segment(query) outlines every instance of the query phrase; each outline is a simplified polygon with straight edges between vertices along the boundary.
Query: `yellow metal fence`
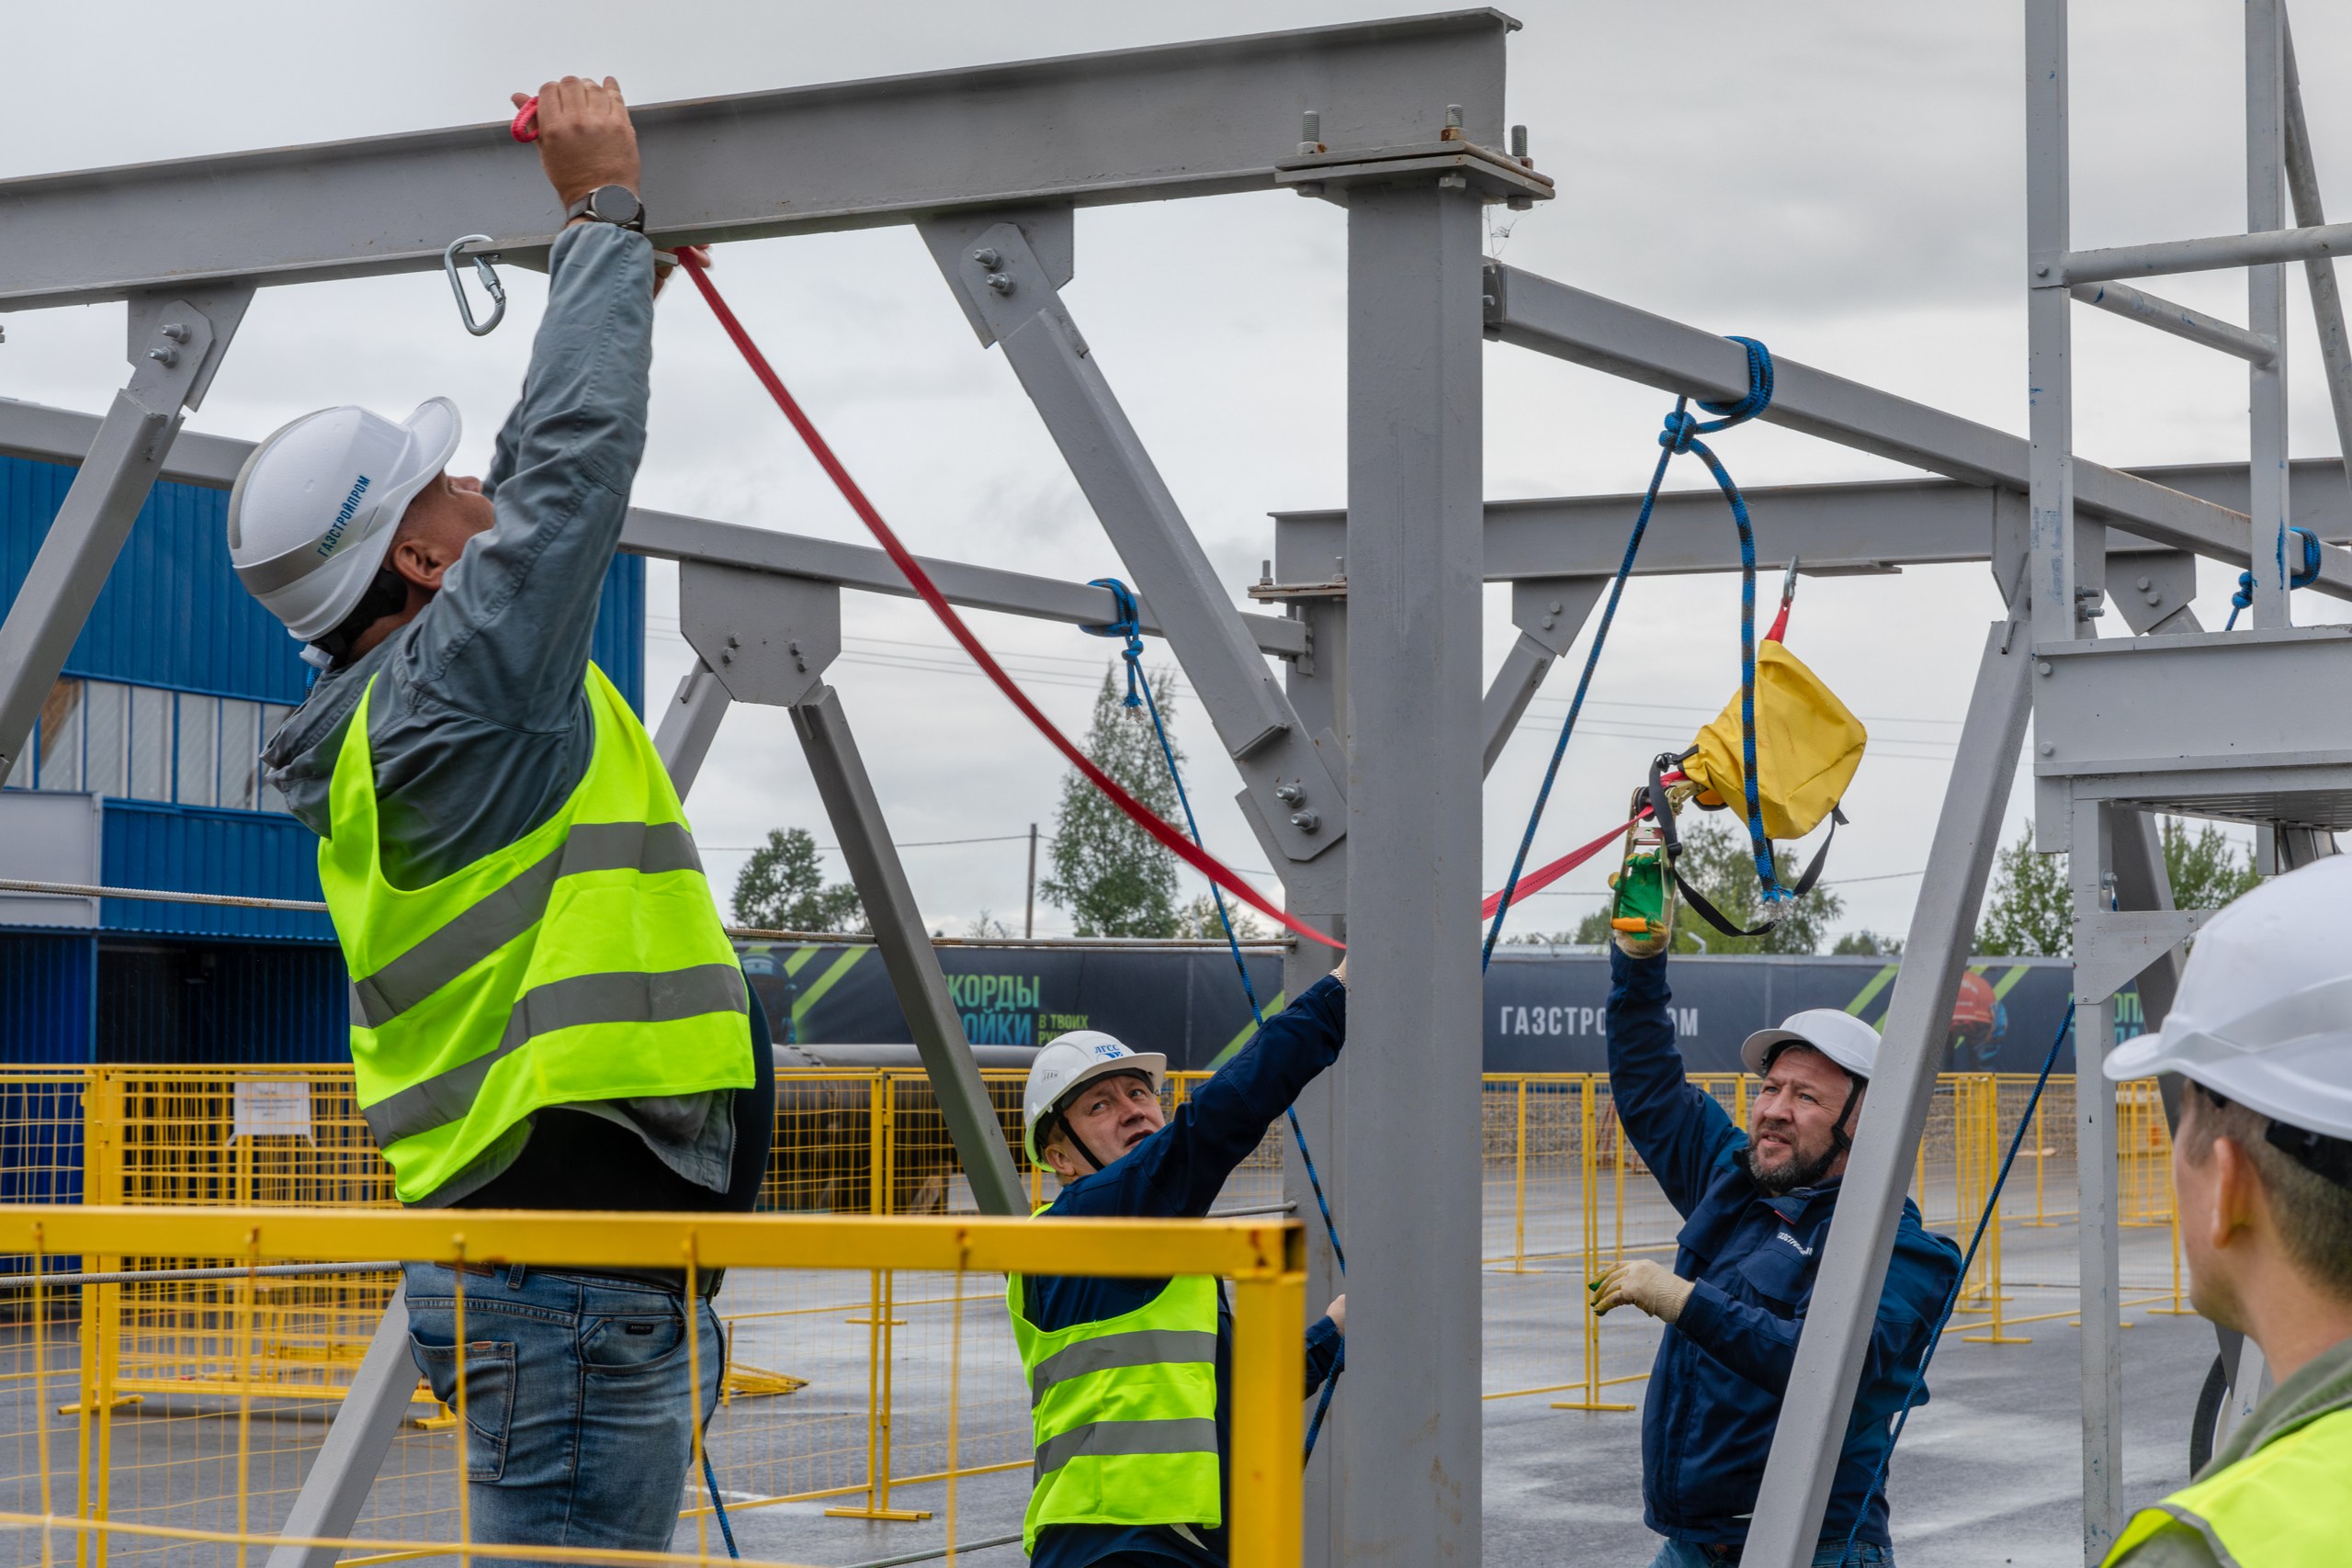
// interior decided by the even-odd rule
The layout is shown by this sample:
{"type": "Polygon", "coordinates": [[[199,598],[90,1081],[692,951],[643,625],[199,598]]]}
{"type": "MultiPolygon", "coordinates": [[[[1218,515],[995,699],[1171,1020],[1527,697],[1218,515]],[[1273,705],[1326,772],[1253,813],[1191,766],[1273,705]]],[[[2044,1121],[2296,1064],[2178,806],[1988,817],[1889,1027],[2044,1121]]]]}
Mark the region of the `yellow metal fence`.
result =
{"type": "MultiPolygon", "coordinates": [[[[906,1490],[1029,1462],[1027,1408],[993,1283],[931,1271],[876,1269],[859,1274],[766,1269],[731,1276],[718,1301],[727,1331],[725,1400],[710,1445],[731,1508],[818,1500],[852,1517],[921,1517],[906,1490]],[[940,1379],[958,1317],[974,1347],[953,1427],[940,1420],[940,1379]]],[[[154,1522],[222,1511],[236,1495],[273,1517],[289,1504],[396,1280],[390,1272],[93,1285],[55,1294],[50,1325],[75,1347],[52,1407],[69,1415],[90,1517],[154,1522]],[[235,1475],[215,1429],[233,1405],[251,1427],[235,1475]]],[[[0,1196],[11,1201],[178,1209],[395,1209],[389,1176],[353,1100],[349,1067],[326,1066],[0,1068],[0,1196]]],[[[1629,1314],[1593,1316],[1586,1281],[1627,1255],[1670,1260],[1680,1219],[1623,1133],[1604,1075],[1489,1075],[1482,1086],[1487,1399],[1551,1394],[1564,1409],[1629,1411],[1655,1346],[1655,1327],[1629,1314]]],[[[787,1213],[879,1216],[969,1213],[973,1205],[928,1082],[920,1072],[797,1070],[778,1074],[778,1122],[762,1207],[787,1213]]],[[[1947,1075],[1937,1090],[1912,1189],[1927,1224],[1965,1240],[2031,1090],[2030,1076],[1947,1075]]],[[[2063,1314],[2018,1313],[2004,1274],[2003,1232],[2072,1220],[2074,1111],[2071,1080],[2052,1081],[1964,1293],[1956,1329],[1992,1344],[2015,1342],[2014,1325],[2063,1314]]],[[[450,1416],[421,1393],[362,1526],[378,1535],[446,1534],[452,1522],[450,1416]]],[[[2118,1113],[2126,1223],[2170,1224],[2169,1146],[2153,1083],[2123,1085],[2118,1113]]],[[[1226,1188],[1225,1209],[1279,1203],[1286,1127],[1279,1122],[1226,1188]]],[[[36,1473],[33,1421],[0,1429],[0,1468],[19,1478],[36,1473]]],[[[1018,1148],[1020,1073],[984,1072],[1010,1144],[1018,1148]]],[[[1744,1126],[1752,1080],[1721,1074],[1692,1080],[1744,1126]]],[[[0,1299],[20,1329],[0,1386],[37,1371],[22,1338],[31,1314],[21,1292],[0,1299]]],[[[161,1555],[159,1541],[123,1537],[117,1554],[161,1555]]],[[[1168,1093],[1177,1103],[1206,1075],[1176,1074],[1168,1093]]],[[[1031,1173],[1033,1197],[1050,1198],[1052,1181],[1031,1173]]],[[[118,1261],[133,1271],[158,1262],[134,1254],[118,1261]]]]}
{"type": "MultiPolygon", "coordinates": [[[[53,1304],[69,1298],[79,1264],[112,1269],[130,1258],[181,1269],[224,1258],[243,1267],[245,1301],[258,1299],[262,1267],[286,1260],[361,1263],[389,1256],[469,1264],[523,1257],[559,1266],[707,1269],[856,1279],[889,1275],[940,1280],[951,1302],[986,1299],[980,1281],[1007,1270],[1149,1277],[1159,1270],[1219,1275],[1234,1281],[1236,1397],[1232,1418],[1232,1544],[1235,1564],[1266,1568],[1296,1562],[1299,1528],[1300,1365],[1295,1337],[1305,1280],[1300,1231],[1287,1221],[1074,1223],[1047,1226],[973,1215],[927,1217],[550,1214],[304,1208],[38,1205],[0,1210],[0,1246],[28,1261],[32,1277],[11,1348],[18,1406],[30,1397],[31,1465],[0,1503],[0,1527],[38,1534],[40,1561],[97,1563],[141,1555],[243,1562],[284,1517],[254,1472],[266,1454],[267,1386],[242,1374],[262,1357],[267,1328],[252,1310],[230,1311],[216,1324],[240,1372],[234,1393],[212,1413],[210,1450],[231,1485],[153,1507],[120,1508],[87,1483],[94,1472],[87,1412],[73,1445],[48,1410],[52,1387],[74,1387],[73,1337],[53,1304]]],[[[961,1406],[972,1378],[1004,1371],[1010,1347],[966,1341],[967,1314],[956,1311],[944,1338],[944,1516],[954,1540],[961,1406]]],[[[380,1516],[334,1543],[362,1563],[440,1555],[472,1540],[463,1488],[451,1487],[457,1517],[388,1528],[380,1516]]],[[[695,1551],[677,1557],[532,1546],[533,1560],[718,1562],[707,1528],[697,1522],[695,1551]]],[[[458,1418],[465,1420],[465,1274],[459,1270],[456,1338],[458,1418]]],[[[690,1365],[723,1350],[700,1340],[695,1314],[686,1316],[690,1365]]]]}

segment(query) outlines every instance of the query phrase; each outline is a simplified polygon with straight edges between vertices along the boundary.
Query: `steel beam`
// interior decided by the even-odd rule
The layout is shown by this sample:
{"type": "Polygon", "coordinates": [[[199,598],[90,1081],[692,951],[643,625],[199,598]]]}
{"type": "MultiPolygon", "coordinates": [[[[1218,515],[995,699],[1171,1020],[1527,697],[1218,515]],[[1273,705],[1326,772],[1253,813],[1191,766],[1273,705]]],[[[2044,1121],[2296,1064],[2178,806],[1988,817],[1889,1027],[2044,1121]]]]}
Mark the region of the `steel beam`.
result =
{"type": "Polygon", "coordinates": [[[689,794],[731,699],[709,665],[698,660],[694,669],[684,677],[659,719],[655,734],[655,749],[682,802],[689,794]]]}
{"type": "Polygon", "coordinates": [[[837,693],[820,683],[813,696],[788,710],[876,940],[978,1207],[985,1214],[1026,1214],[1026,1194],[948,989],[878,802],[846,721],[837,693]]]}
{"type": "Polygon", "coordinates": [[[1133,427],[1057,290],[1071,274],[1071,215],[1065,210],[1008,218],[991,214],[924,220],[920,231],[982,341],[999,344],[1136,583],[1150,593],[1167,639],[1245,784],[1246,817],[1267,853],[1289,861],[1311,861],[1338,842],[1347,829],[1339,762],[1322,756],[1261,656],[1204,549],[1133,427]]]}
{"type": "Polygon", "coordinates": [[[348,1387],[336,1407],[330,1427],[278,1534],[289,1540],[272,1549],[266,1568],[334,1568],[344,1550],[332,1541],[351,1536],[415,1392],[419,1374],[411,1351],[403,1285],[396,1287],[348,1387]],[[292,1544],[304,1537],[327,1544],[292,1544]]]}
{"type": "MultiPolygon", "coordinates": [[[[1488,332],[1498,340],[1603,370],[1679,395],[1721,400],[1743,396],[1747,387],[1746,354],[1726,339],[1497,263],[1487,278],[1488,332]]],[[[2030,441],[1776,355],[1776,397],[1762,419],[1975,485],[2030,491],[2030,441]]],[[[2130,530],[2150,542],[2179,547],[2243,567],[2248,559],[2245,515],[2122,471],[2077,460],[2073,465],[2076,511],[2093,519],[2130,530]]],[[[2324,549],[2321,581],[2335,597],[2352,597],[2352,552],[2324,549]]],[[[2064,289],[2035,289],[2055,294],[2051,310],[2069,308],[2064,289]]]]}
{"type": "Polygon", "coordinates": [[[128,312],[127,360],[134,369],[86,446],[77,473],[0,626],[0,778],[6,778],[29,739],[38,716],[86,620],[189,409],[198,407],[251,297],[250,288],[228,288],[171,296],[141,296],[128,312]]]}
{"type": "Polygon", "coordinates": [[[1512,622],[1521,632],[1493,677],[1481,705],[1482,773],[1490,773],[1556,660],[1566,655],[1611,580],[1605,577],[1563,578],[1546,577],[1513,582],[1512,622]]]}
{"type": "MultiPolygon", "coordinates": [[[[2322,255],[2306,259],[2305,272],[2320,347],[2320,358],[2328,390],[2341,453],[2352,454],[2352,337],[2347,337],[2346,316],[2332,256],[2322,255]]],[[[2282,13],[2281,27],[2285,106],[2285,154],[2288,185],[2298,226],[2324,226],[2325,218],[2310,136],[2304,114],[2290,28],[2282,13]]],[[[2310,527],[2309,514],[2297,508],[2295,515],[2306,519],[2301,525],[2310,527]]]]}
{"type": "Polygon", "coordinates": [[[2030,709],[2031,659],[2022,627],[2013,621],[1990,627],[1935,833],[1883,1032],[1880,1055],[1840,1190],[1837,1217],[1819,1269],[1747,1538],[1746,1561],[1761,1568],[1800,1568],[1813,1559],[1928,1111],[1947,1042],[1949,1019],[1995,854],[2000,846],[2011,776],[2030,709]]]}
{"type": "MultiPolygon", "coordinates": [[[[957,209],[1041,202],[1091,206],[1273,188],[1275,162],[1295,155],[1301,110],[1316,108],[1331,145],[1375,146],[1430,139],[1447,104],[1462,105],[1469,141],[1501,144],[1506,34],[1518,25],[1498,11],[1479,9],[647,106],[633,108],[651,220],[662,243],[701,243],[872,226],[957,209]]],[[[542,254],[563,220],[531,149],[512,142],[503,119],[447,129],[0,181],[0,310],[82,303],[208,280],[288,283],[435,269],[454,236],[484,231],[510,260],[542,254]]]]}
{"type": "MultiPolygon", "coordinates": [[[[2007,532],[2022,538],[2026,497],[2018,491],[1924,479],[1743,488],[1757,526],[1759,570],[1775,570],[1795,557],[1804,576],[1889,574],[1912,566],[1999,560],[2007,532]]],[[[1604,575],[1616,570],[1639,493],[1487,502],[1486,508],[1484,576],[1487,581],[1604,575]]],[[[1717,490],[1661,494],[1634,571],[1637,577],[1738,570],[1737,541],[1717,490]]],[[[2305,458],[2290,463],[2291,508],[2299,523],[2333,545],[2352,542],[2352,517],[2344,467],[2338,459],[2305,458]]],[[[1275,570],[1286,581],[1302,581],[1328,570],[1330,557],[1344,551],[1346,513],[1334,509],[1276,513],[1275,570]]],[[[2199,464],[2130,469],[2133,474],[2235,510],[2245,505],[2247,474],[2244,464],[2199,464]]],[[[2114,597],[2129,617],[2139,612],[2126,600],[2154,589],[2132,587],[2137,578],[2188,554],[2111,527],[2105,530],[2108,562],[2127,583],[2114,597]]],[[[2175,582],[2167,575],[2166,615],[2194,598],[2194,573],[2175,582]]]]}
{"type": "Polygon", "coordinates": [[[2059,284],[2072,284],[2273,265],[2335,256],[2352,250],[2352,224],[2342,223],[2236,235],[2223,235],[2067,253],[2052,271],[2059,284]]]}
{"type": "MultiPolygon", "coordinates": [[[[683,562],[696,561],[807,579],[870,592],[911,597],[913,590],[882,550],[873,547],[634,507],[628,513],[620,547],[626,552],[683,562]]],[[[1114,615],[1114,602],[1108,591],[1052,579],[933,558],[917,558],[953,604],[1074,625],[1104,623],[1114,615]]],[[[0,454],[68,465],[84,463],[101,427],[97,416],[0,398],[0,454]]],[[[155,478],[215,489],[229,489],[254,443],[184,432],[155,478]]],[[[1288,657],[1305,652],[1307,635],[1297,622],[1262,614],[1244,614],[1240,619],[1261,652],[1288,657]]],[[[1159,636],[1161,628],[1146,595],[1137,604],[1147,633],[1159,636]]]]}
{"type": "MultiPolygon", "coordinates": [[[[2291,625],[2289,578],[2288,541],[2288,356],[2285,346],[2285,269],[2275,262],[2248,268],[2249,331],[2280,345],[2272,361],[2249,365],[2250,547],[2254,581],[2250,626],[2259,631],[2291,625]]],[[[2285,224],[2284,146],[2284,14],[2281,0],[2246,0],[2245,10],[2247,226],[2250,235],[2282,230],[2285,224]]]]}
{"type": "Polygon", "coordinates": [[[1370,1217],[1351,1228],[1351,1386],[1374,1394],[1334,1401],[1342,1438],[1336,1524],[1350,1568],[1476,1568],[1481,1551],[1477,929],[1480,803],[1481,208],[1476,197],[1424,180],[1346,187],[1349,219],[1347,565],[1352,605],[1349,627],[1351,1035],[1340,1084],[1349,1216],[1370,1217]]]}
{"type": "Polygon", "coordinates": [[[2257,364],[2267,364],[2278,355],[2278,342],[2184,305],[2156,297],[2119,282],[2073,284],[2069,291],[2073,299],[2195,344],[2257,364]]]}

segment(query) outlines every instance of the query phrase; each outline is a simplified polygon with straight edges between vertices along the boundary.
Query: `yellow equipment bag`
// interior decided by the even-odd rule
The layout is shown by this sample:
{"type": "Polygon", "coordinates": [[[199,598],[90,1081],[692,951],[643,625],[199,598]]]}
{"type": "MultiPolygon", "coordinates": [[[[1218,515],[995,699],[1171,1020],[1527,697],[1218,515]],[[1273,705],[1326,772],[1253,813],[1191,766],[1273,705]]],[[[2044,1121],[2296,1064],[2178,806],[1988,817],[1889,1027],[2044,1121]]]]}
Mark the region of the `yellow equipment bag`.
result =
{"type": "MultiPolygon", "coordinates": [[[[1769,839],[1800,839],[1819,824],[1840,801],[1860,764],[1867,739],[1866,729],[1825,683],[1779,640],[1768,640],[1757,651],[1755,714],[1762,826],[1769,839]]],[[[1721,714],[1698,734],[1695,753],[1680,763],[1687,777],[1700,787],[1697,803],[1709,808],[1726,805],[1744,818],[1746,807],[1741,699],[1736,692],[1721,714]]]]}

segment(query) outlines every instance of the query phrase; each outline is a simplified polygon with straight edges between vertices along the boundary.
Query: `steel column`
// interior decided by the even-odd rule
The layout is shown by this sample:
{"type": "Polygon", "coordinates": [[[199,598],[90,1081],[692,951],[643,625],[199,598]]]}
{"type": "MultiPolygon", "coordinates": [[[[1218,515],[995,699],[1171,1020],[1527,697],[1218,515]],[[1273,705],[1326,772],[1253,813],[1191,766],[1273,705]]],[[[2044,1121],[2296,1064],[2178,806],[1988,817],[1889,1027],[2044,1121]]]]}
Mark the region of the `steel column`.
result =
{"type": "MultiPolygon", "coordinates": [[[[2248,330],[2279,345],[2272,361],[2249,366],[2250,446],[2249,484],[2250,549],[2254,584],[2250,625],[2258,630],[2291,625],[2288,583],[2290,572],[2301,560],[2288,561],[2288,422],[2284,265],[2271,263],[2248,267],[2248,330]]],[[[2245,0],[2245,33],[2247,228],[2250,234],[2282,230],[2285,225],[2284,162],[2284,19],[2281,0],[2245,0]]]]}
{"type": "Polygon", "coordinates": [[[251,288],[223,288],[188,295],[138,298],[128,313],[127,359],[134,370],[118,393],[0,626],[0,779],[7,776],[28,740],[37,717],[162,468],[187,412],[198,406],[251,297],[251,288]]]}
{"type": "MultiPolygon", "coordinates": [[[[1309,631],[1315,657],[1290,661],[1285,676],[1286,693],[1302,724],[1315,734],[1331,733],[1346,755],[1347,602],[1343,597],[1301,601],[1295,610],[1309,631]]],[[[1303,1568],[1340,1568],[1343,1492],[1337,1480],[1348,1440],[1342,1423],[1328,1419],[1305,1477],[1303,1568]]],[[[1340,1085],[1352,1058],[1344,1052],[1339,1063],[1303,1091],[1294,1106],[1344,1239],[1348,1223],[1346,1152],[1338,1111],[1340,1085]]],[[[1344,941],[1346,936],[1348,840],[1310,863],[1287,863],[1283,868],[1286,908],[1344,941]]],[[[1283,1138],[1283,1196],[1305,1224],[1310,1314],[1347,1288],[1316,1206],[1315,1190],[1295,1140],[1283,1138]]],[[[1333,968],[1336,955],[1317,943],[1292,943],[1282,964],[1284,995],[1295,998],[1333,968]]],[[[1334,1404],[1361,1396],[1348,1391],[1360,1386],[1343,1381],[1334,1404]]]]}
{"type": "Polygon", "coordinates": [[[997,1214],[1026,1214],[1026,1193],[1011,1156],[1006,1138],[982,1080],[876,798],[834,689],[821,683],[811,696],[788,710],[859,897],[980,1213],[997,1214]]]}
{"type": "Polygon", "coordinates": [[[2030,655],[2021,626],[2014,620],[1989,629],[1884,1028],[1879,1060],[1842,1183],[1837,1215],[1818,1272],[1747,1539],[1746,1561],[1758,1568],[1797,1568],[1812,1560],[1846,1435],[1863,1359],[1947,1041],[1951,1005],[1968,954],[1987,877],[2001,840],[2010,783],[2030,708],[2030,655]]]}
{"type": "Polygon", "coordinates": [[[403,1286],[396,1287],[279,1533],[281,1537],[327,1540],[322,1545],[280,1544],[271,1550],[266,1568],[333,1568],[344,1551],[331,1541],[351,1535],[414,1394],[419,1374],[411,1351],[403,1286]]]}
{"type": "Polygon", "coordinates": [[[1353,1568],[1474,1568],[1480,1559],[1480,980],[1477,959],[1480,837],[1481,205],[1470,192],[1408,182],[1349,186],[1349,622],[1351,1038],[1339,1090],[1347,1156],[1348,1214],[1375,1219],[1351,1231],[1351,1382],[1377,1396],[1338,1399],[1340,1558],[1353,1568]]]}
{"type": "Polygon", "coordinates": [[[2070,296],[2058,275],[2070,238],[2070,196],[2065,0],[2028,0],[2026,11],[2029,301],[2030,466],[2029,470],[2029,586],[2033,642],[2064,642],[2077,638],[2075,534],[2074,524],[2070,296]]]}
{"type": "MultiPolygon", "coordinates": [[[[2319,343],[2321,364],[2328,389],[2341,454],[2352,454],[2352,338],[2348,338],[2345,312],[2332,256],[2317,255],[2304,261],[2306,276],[2319,343]]],[[[2286,173],[2296,223],[2302,227],[2324,226],[2325,220],[2312,144],[2304,113],[2290,27],[2281,13],[2282,72],[2284,87],[2286,173]]]]}
{"type": "MultiPolygon", "coordinates": [[[[2078,1203],[2078,1252],[2083,1483],[2083,1551],[2086,1568],[2098,1568],[2111,1544],[2122,1517],[2120,1238],[2115,1086],[2103,1075],[2103,1059],[2114,1043],[2112,988],[2090,994],[2077,987],[2075,1024],[2078,1203]]],[[[2069,871],[2077,929],[2108,912],[2112,860],[2110,807],[2094,799],[2077,799],[2073,805],[2069,871]]]]}
{"type": "Polygon", "coordinates": [[[1346,830],[1338,761],[1321,755],[1265,661],[1057,292],[1072,272],[1072,216],[1067,209],[1012,219],[987,214],[926,220],[917,226],[982,341],[998,343],[1136,582],[1151,594],[1163,631],[1226,749],[1242,774],[1244,811],[1266,852],[1281,861],[1309,861],[1329,849],[1346,830]]]}

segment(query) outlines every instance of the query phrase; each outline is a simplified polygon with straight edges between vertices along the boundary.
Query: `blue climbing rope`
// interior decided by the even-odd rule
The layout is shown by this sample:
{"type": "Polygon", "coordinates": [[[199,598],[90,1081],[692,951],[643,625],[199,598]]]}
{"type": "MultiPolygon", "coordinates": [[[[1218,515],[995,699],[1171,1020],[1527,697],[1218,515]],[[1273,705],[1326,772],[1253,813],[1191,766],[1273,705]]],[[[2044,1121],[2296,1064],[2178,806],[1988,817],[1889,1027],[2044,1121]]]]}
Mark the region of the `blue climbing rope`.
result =
{"type": "Polygon", "coordinates": [[[1629,576],[1672,458],[1685,451],[1698,454],[1729,502],[1739,537],[1742,561],[1742,728],[1747,822],[1767,915],[1789,895],[1781,886],[1760,816],[1754,713],[1755,669],[1755,550],[1752,527],[1745,499],[1713,452],[1697,437],[1724,430],[1758,416],[1770,407],[1773,391],[1773,364],[1767,347],[1754,339],[1732,337],[1747,350],[1749,388],[1745,397],[1727,402],[1699,401],[1700,409],[1718,418],[1702,423],[1687,412],[1689,398],[1679,398],[1657,441],[1662,449],[1629,538],[1577,687],[1482,948],[1482,969],[1488,964],[1524,868],[1629,576]]]}
{"type": "Polygon", "coordinates": [[[719,1489],[712,1460],[706,1446],[702,1458],[703,1470],[707,1486],[729,1558],[740,1559],[741,1554],[736,1542],[719,1489]]]}
{"type": "MultiPolygon", "coordinates": [[[[1118,579],[1105,578],[1090,582],[1112,592],[1118,617],[1105,625],[1080,627],[1091,635],[1124,639],[1123,652],[1128,688],[1123,705],[1147,709],[1190,833],[1196,845],[1202,844],[1202,835],[1148,679],[1140,669],[1144,647],[1136,600],[1131,590],[1118,579]]],[[[1295,1109],[1284,1110],[1340,1273],[1346,1273],[1344,1250],[1295,1109]]],[[[1210,891],[1254,1022],[1261,1029],[1265,1021],[1221,890],[1212,882],[1210,891]]],[[[1306,1439],[1306,1454],[1310,1457],[1343,1359],[1343,1352],[1323,1386],[1320,1402],[1306,1439]]]]}
{"type": "MultiPolygon", "coordinates": [[[[2301,537],[2302,560],[2301,566],[2290,576],[2290,589],[2301,589],[2309,586],[2318,579],[2322,565],[2321,542],[2314,532],[2299,527],[2290,527],[2290,532],[2301,537]]],[[[2255,583],[2254,573],[2249,570],[2240,574],[2239,585],[2232,599],[2232,607],[2224,630],[2233,629],[2238,615],[2252,606],[2255,583]]]]}
{"type": "Polygon", "coordinates": [[[2075,1019],[2075,1006],[2071,1000],[2044,1062],[2031,1097],[2020,1114],[2018,1123],[1951,1288],[1929,1334],[1925,1351],[1895,1417],[1887,1450],[1883,1454],[1839,1556],[1840,1568],[1853,1557],[1860,1526],[1883,1486],[1894,1447],[1899,1440],[1909,1413],[1923,1387],[1928,1366],[1958,1303],[1963,1285],[1999,1201],[2004,1188],[2075,1019]]]}

